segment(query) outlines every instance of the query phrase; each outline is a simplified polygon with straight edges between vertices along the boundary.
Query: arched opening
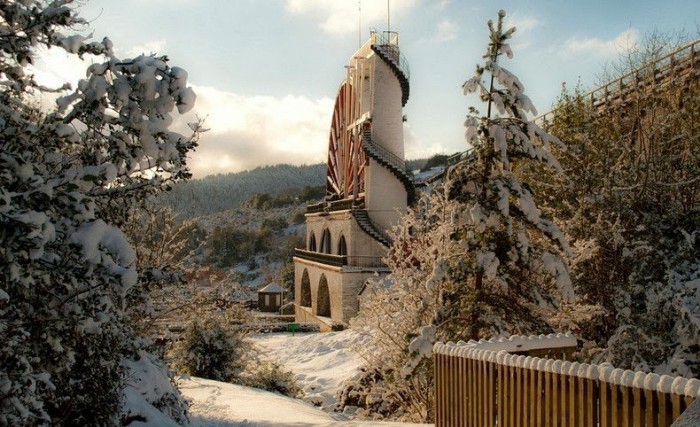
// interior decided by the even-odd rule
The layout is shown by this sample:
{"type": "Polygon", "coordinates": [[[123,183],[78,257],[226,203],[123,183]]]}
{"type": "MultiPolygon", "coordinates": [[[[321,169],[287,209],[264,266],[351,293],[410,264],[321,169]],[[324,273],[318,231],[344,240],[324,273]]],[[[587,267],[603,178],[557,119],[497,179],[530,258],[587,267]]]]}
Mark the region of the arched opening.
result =
{"type": "Polygon", "coordinates": [[[338,245],[338,255],[342,256],[347,255],[347,246],[346,241],[344,235],[341,235],[338,245]]]}
{"type": "Polygon", "coordinates": [[[319,252],[331,254],[331,237],[329,229],[325,229],[322,234],[320,245],[319,252]]]}
{"type": "Polygon", "coordinates": [[[316,251],[317,249],[316,242],[316,238],[314,233],[312,231],[309,238],[308,246],[308,250],[311,251],[316,251]]]}
{"type": "Polygon", "coordinates": [[[310,281],[308,271],[304,269],[301,280],[300,299],[300,306],[311,307],[312,303],[310,281]]]}
{"type": "Polygon", "coordinates": [[[330,299],[328,283],[325,275],[321,275],[319,283],[317,298],[317,302],[316,313],[319,316],[330,317],[331,315],[330,299]]]}

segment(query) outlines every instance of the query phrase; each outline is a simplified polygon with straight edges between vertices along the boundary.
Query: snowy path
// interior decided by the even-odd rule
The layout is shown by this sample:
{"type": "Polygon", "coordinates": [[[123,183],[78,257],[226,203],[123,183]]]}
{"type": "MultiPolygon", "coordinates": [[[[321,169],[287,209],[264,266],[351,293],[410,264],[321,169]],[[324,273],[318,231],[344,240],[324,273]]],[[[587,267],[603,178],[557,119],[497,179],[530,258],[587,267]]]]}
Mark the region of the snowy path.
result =
{"type": "Polygon", "coordinates": [[[184,395],[193,400],[190,417],[194,426],[310,426],[329,425],[335,421],[330,415],[298,400],[261,390],[225,383],[192,377],[194,378],[180,382],[180,388],[184,395]]]}
{"type": "Polygon", "coordinates": [[[191,379],[179,381],[179,386],[183,394],[193,402],[190,411],[190,418],[193,426],[212,427],[326,427],[419,426],[415,424],[351,421],[338,420],[333,416],[299,400],[261,390],[193,377],[191,379]]]}
{"type": "Polygon", "coordinates": [[[332,414],[312,405],[314,403],[321,404],[328,410],[332,410],[336,395],[345,380],[357,374],[363,360],[349,348],[362,343],[363,338],[354,332],[347,331],[318,334],[297,334],[293,336],[289,333],[257,334],[250,337],[266,358],[281,364],[296,374],[296,378],[305,393],[304,401],[257,389],[193,377],[187,380],[178,381],[182,393],[193,402],[190,411],[190,417],[194,426],[213,427],[298,427],[418,426],[413,424],[366,421],[345,421],[342,414],[332,414]]]}

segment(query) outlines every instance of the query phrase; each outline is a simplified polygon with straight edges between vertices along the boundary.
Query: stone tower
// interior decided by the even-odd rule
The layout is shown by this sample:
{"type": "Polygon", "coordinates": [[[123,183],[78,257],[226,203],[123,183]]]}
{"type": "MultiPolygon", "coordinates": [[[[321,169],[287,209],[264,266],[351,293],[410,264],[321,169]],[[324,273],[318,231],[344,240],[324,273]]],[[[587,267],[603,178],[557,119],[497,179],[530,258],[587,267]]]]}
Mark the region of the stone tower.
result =
{"type": "Polygon", "coordinates": [[[390,244],[387,230],[396,223],[416,196],[411,175],[404,170],[403,108],[409,97],[409,72],[407,64],[399,51],[398,34],[394,32],[373,32],[370,38],[352,57],[346,68],[346,77],[339,87],[333,112],[329,140],[325,200],[321,203],[308,206],[306,212],[306,248],[295,251],[295,308],[297,322],[319,323],[321,330],[330,330],[334,324],[343,325],[358,312],[358,294],[368,277],[389,272],[381,260],[390,244]]]}

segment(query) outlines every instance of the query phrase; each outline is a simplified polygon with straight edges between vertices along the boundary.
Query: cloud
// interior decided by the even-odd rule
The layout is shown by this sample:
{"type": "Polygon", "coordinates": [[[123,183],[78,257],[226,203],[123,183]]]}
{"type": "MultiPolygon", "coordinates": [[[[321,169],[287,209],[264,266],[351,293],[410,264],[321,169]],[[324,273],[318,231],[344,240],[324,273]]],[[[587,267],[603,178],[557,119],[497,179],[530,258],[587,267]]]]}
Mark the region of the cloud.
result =
{"type": "Polygon", "coordinates": [[[438,23],[435,34],[433,39],[438,42],[443,42],[455,39],[457,35],[459,28],[457,24],[453,21],[449,19],[444,19],[438,23]]]}
{"type": "Polygon", "coordinates": [[[281,163],[306,164],[325,161],[333,103],[332,99],[326,98],[314,100],[306,97],[288,95],[283,97],[259,96],[245,96],[205,86],[194,86],[197,97],[194,112],[178,120],[180,129],[184,129],[184,123],[193,119],[195,114],[206,119],[205,127],[211,129],[201,136],[198,149],[191,157],[189,164],[194,175],[200,177],[211,174],[247,170],[258,166],[281,163]]]}
{"type": "Polygon", "coordinates": [[[143,54],[144,55],[148,55],[153,54],[160,55],[164,54],[167,50],[167,42],[164,40],[155,40],[139,45],[133,47],[129,49],[122,49],[116,48],[115,51],[116,56],[123,58],[133,58],[143,54]]]}
{"type": "MultiPolygon", "coordinates": [[[[357,31],[358,17],[358,0],[286,0],[286,8],[288,12],[298,15],[311,15],[320,20],[319,26],[323,31],[335,35],[344,35],[357,31]]],[[[387,14],[387,3],[379,0],[366,0],[361,3],[362,26],[366,27],[386,20],[387,14]]],[[[391,3],[390,10],[392,18],[408,12],[417,4],[419,0],[402,0],[391,3]]]]}
{"type": "Polygon", "coordinates": [[[451,2],[451,0],[437,0],[436,4],[438,9],[440,10],[444,10],[451,2]]]}
{"type": "Polygon", "coordinates": [[[507,15],[505,19],[505,28],[516,27],[517,34],[522,34],[528,32],[533,29],[538,27],[542,24],[537,18],[528,16],[521,16],[517,14],[507,15]]]}
{"type": "Polygon", "coordinates": [[[637,45],[640,39],[640,33],[637,29],[631,28],[624,31],[614,38],[610,40],[604,40],[596,37],[590,38],[582,38],[574,37],[565,41],[563,46],[559,51],[564,56],[578,56],[586,54],[592,54],[603,57],[611,57],[633,48],[637,45]]]}
{"type": "MultiPolygon", "coordinates": [[[[38,52],[32,72],[38,83],[48,87],[60,87],[67,81],[74,87],[80,79],[85,77],[87,67],[94,62],[102,62],[103,58],[90,55],[84,55],[84,59],[80,59],[77,55],[67,53],[65,50],[55,47],[49,49],[41,47],[38,52]]],[[[153,53],[157,54],[165,52],[167,46],[165,40],[158,40],[145,43],[126,50],[115,48],[115,55],[121,58],[125,58],[134,57],[143,54],[149,55],[153,53]]]]}
{"type": "MultiPolygon", "coordinates": [[[[245,96],[207,86],[199,86],[190,82],[197,95],[195,107],[188,115],[180,116],[174,111],[174,130],[185,134],[189,133],[188,122],[196,121],[196,117],[206,118],[205,127],[211,130],[202,134],[198,148],[190,157],[188,164],[196,177],[202,177],[210,174],[240,171],[263,165],[282,163],[301,164],[325,161],[333,103],[330,98],[312,99],[306,97],[289,95],[281,97],[261,96],[245,96]]],[[[60,49],[55,48],[42,51],[37,60],[33,71],[38,82],[48,87],[59,87],[69,81],[74,87],[78,80],[85,77],[85,72],[92,59],[88,56],[84,62],[60,49]]],[[[166,44],[158,40],[116,54],[127,56],[162,52],[166,44]]],[[[47,95],[39,100],[46,109],[51,108],[57,95],[47,95]]]]}
{"type": "Polygon", "coordinates": [[[74,87],[81,78],[85,78],[87,68],[92,62],[93,57],[90,55],[85,55],[85,60],[81,60],[77,55],[67,53],[65,50],[55,47],[49,49],[41,47],[38,51],[38,53],[31,71],[34,75],[35,79],[38,83],[47,87],[57,88],[68,82],[74,87]]]}

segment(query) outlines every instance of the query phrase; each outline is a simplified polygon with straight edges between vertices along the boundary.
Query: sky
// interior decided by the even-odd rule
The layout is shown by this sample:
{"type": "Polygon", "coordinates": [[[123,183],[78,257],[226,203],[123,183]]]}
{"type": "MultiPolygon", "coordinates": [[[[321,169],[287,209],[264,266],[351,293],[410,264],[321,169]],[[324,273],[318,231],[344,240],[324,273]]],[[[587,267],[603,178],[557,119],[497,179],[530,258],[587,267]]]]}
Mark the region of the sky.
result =
{"type": "MultiPolygon", "coordinates": [[[[511,43],[514,56],[501,64],[517,75],[540,113],[548,111],[560,93],[562,83],[594,88],[605,65],[629,48],[639,45],[653,31],[669,34],[685,31],[690,39],[697,38],[700,25],[700,3],[696,0],[599,0],[577,1],[543,0],[389,0],[390,23],[387,23],[387,0],[93,0],[82,3],[80,14],[91,26],[81,32],[92,34],[97,41],[108,35],[121,59],[141,54],[168,54],[170,65],[185,68],[198,98],[194,110],[175,122],[182,128],[196,116],[205,118],[208,131],[201,136],[199,147],[188,161],[195,177],[253,169],[259,166],[278,163],[305,164],[320,163],[326,160],[330,122],[334,100],[350,57],[369,36],[370,29],[398,31],[400,48],[411,68],[410,98],[404,110],[408,120],[405,125],[405,149],[407,159],[466,150],[462,126],[469,106],[478,104],[478,100],[462,95],[461,84],[472,75],[476,64],[481,62],[488,40],[487,20],[497,18],[498,9],[506,10],[508,25],[517,27],[511,43]]],[[[84,73],[84,66],[53,48],[37,62],[37,79],[77,81],[84,73]]]]}

